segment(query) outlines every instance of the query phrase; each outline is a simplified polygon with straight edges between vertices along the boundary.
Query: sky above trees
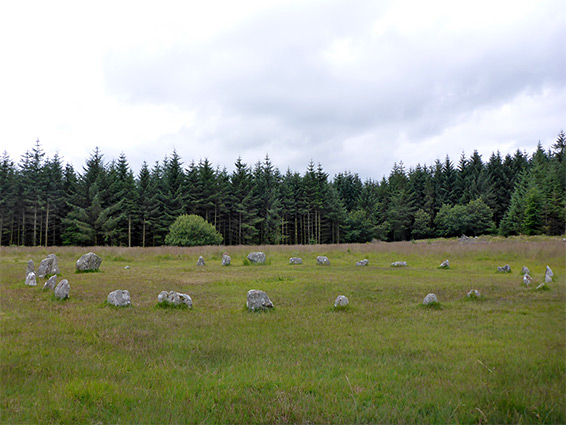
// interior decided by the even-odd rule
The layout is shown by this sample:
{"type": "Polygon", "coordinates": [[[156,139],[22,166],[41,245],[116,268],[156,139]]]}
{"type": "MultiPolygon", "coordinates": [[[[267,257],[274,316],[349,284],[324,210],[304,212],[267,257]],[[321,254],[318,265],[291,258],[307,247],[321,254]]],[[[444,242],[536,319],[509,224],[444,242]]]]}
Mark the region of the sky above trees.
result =
{"type": "Polygon", "coordinates": [[[4,118],[0,131],[0,149],[18,159],[38,138],[46,152],[57,152],[78,169],[97,146],[109,160],[125,153],[134,171],[139,169],[143,160],[160,160],[175,149],[186,161],[207,159],[213,164],[232,168],[236,157],[252,165],[268,154],[278,169],[303,170],[310,161],[320,162],[331,176],[347,169],[374,180],[388,174],[395,162],[430,164],[447,154],[454,159],[475,149],[486,158],[493,152],[535,151],[538,141],[548,147],[563,127],[566,108],[565,33],[566,14],[562,1],[355,1],[209,1],[205,2],[181,1],[145,2],[7,2],[0,13],[0,55],[5,66],[0,70],[0,112],[4,118]]]}

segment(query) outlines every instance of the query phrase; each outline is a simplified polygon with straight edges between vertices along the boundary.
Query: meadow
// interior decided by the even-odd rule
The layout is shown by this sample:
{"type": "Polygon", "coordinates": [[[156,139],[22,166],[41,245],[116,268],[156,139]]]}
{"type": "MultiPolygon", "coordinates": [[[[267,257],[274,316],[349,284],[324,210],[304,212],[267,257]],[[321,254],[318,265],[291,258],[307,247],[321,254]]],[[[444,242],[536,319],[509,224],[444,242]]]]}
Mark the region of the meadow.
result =
{"type": "Polygon", "coordinates": [[[493,423],[566,423],[566,244],[561,238],[484,238],[468,243],[451,240],[343,245],[172,248],[65,247],[43,248],[6,247],[0,248],[0,422],[5,423],[114,423],[119,424],[198,423],[493,423]],[[57,254],[62,278],[70,280],[70,300],[60,301],[41,289],[46,279],[38,279],[37,287],[24,286],[26,263],[31,258],[36,265],[51,252],[57,254]],[[157,308],[157,296],[162,289],[189,293],[195,306],[192,310],[157,308]],[[275,307],[272,311],[252,313],[245,310],[246,294],[251,288],[266,291],[275,307]],[[90,250],[104,258],[99,273],[75,273],[75,260],[90,250]],[[105,305],[106,295],[117,288],[130,290],[132,307],[118,308],[105,305]],[[260,266],[245,265],[248,251],[265,251],[268,264],[260,266]],[[548,290],[536,290],[548,263],[556,275],[548,290]],[[528,266],[536,283],[528,288],[522,285],[521,267],[528,266]],[[433,291],[441,303],[433,309],[422,306],[423,298],[433,291]],[[351,304],[344,310],[332,309],[336,296],[347,295],[351,304]],[[316,266],[316,255],[328,255],[331,266],[316,266]],[[470,301],[465,295],[473,287],[481,292],[481,299],[470,301]],[[224,268],[220,263],[224,250],[232,257],[232,265],[224,268]],[[390,268],[392,261],[407,261],[407,268],[390,268]],[[291,256],[302,257],[303,265],[288,265],[291,256]],[[506,263],[512,267],[509,275],[495,272],[506,263]],[[450,259],[450,270],[437,269],[443,260],[450,259]],[[356,260],[369,259],[367,267],[355,267],[356,260]],[[208,265],[196,266],[200,254],[208,265]]]}

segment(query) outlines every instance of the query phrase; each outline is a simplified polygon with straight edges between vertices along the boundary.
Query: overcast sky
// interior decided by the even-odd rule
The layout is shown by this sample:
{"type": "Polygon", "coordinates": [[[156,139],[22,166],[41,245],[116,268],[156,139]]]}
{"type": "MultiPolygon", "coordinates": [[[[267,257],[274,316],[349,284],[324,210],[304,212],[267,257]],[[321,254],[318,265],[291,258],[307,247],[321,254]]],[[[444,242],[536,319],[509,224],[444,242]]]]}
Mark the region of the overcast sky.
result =
{"type": "Polygon", "coordinates": [[[303,173],[311,159],[332,176],[347,169],[374,180],[389,174],[394,162],[403,161],[406,167],[432,162],[448,154],[456,164],[463,150],[468,157],[476,148],[487,162],[491,152],[514,153],[518,148],[532,154],[539,140],[548,148],[562,129],[566,130],[566,6],[562,0],[550,1],[455,1],[274,0],[138,1],[24,1],[4,1],[0,8],[0,151],[7,151],[14,162],[38,140],[50,158],[56,151],[79,170],[97,145],[108,162],[124,151],[136,175],[144,159],[151,165],[176,149],[185,164],[207,158],[214,164],[231,170],[238,155],[250,166],[268,155],[283,173],[287,168],[303,173]]]}

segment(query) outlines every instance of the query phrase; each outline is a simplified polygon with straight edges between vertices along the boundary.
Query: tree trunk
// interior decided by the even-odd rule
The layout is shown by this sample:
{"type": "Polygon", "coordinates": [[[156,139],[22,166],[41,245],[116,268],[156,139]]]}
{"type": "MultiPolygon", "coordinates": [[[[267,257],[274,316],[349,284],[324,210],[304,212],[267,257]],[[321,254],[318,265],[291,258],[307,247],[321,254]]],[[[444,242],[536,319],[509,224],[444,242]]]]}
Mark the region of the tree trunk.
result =
{"type": "Polygon", "coordinates": [[[48,243],[48,239],[49,221],[49,201],[47,201],[46,207],[46,211],[45,230],[45,247],[47,247],[48,243]]]}
{"type": "Polygon", "coordinates": [[[128,246],[130,249],[131,245],[131,216],[129,216],[128,219],[128,246]]]}
{"type": "Polygon", "coordinates": [[[146,221],[144,218],[142,226],[142,247],[145,247],[146,233],[146,221]]]}

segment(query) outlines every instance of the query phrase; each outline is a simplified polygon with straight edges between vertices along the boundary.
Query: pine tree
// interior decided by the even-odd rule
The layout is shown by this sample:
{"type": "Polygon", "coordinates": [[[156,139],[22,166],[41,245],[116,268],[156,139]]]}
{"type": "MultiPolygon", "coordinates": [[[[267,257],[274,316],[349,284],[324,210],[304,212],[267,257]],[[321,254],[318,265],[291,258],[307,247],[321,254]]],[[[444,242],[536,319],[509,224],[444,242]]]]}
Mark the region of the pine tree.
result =
{"type": "Polygon", "coordinates": [[[0,161],[0,246],[5,245],[10,245],[14,243],[14,230],[16,215],[17,193],[17,171],[13,162],[5,150],[0,161]]]}

